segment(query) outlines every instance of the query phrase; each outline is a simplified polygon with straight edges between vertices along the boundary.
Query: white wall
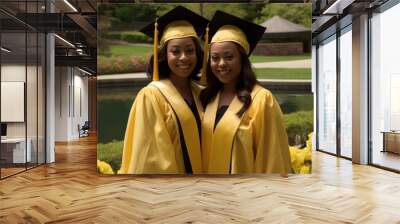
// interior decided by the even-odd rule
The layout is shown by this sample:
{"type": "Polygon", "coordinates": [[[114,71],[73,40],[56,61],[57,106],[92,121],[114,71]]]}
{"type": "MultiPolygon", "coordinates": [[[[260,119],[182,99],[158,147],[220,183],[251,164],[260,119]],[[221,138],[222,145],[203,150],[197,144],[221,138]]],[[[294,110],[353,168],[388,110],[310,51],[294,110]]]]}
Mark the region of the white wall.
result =
{"type": "Polygon", "coordinates": [[[25,68],[25,64],[23,65],[2,65],[1,68],[1,80],[4,81],[20,81],[25,82],[25,75],[26,73],[25,68]]]}
{"type": "Polygon", "coordinates": [[[78,123],[81,127],[88,118],[88,78],[83,76],[81,72],[75,68],[69,67],[56,67],[56,82],[55,105],[56,134],[55,139],[57,141],[67,141],[79,138],[78,127],[78,123]]]}
{"type": "Polygon", "coordinates": [[[73,82],[74,88],[74,110],[72,122],[72,127],[73,127],[72,131],[72,135],[74,136],[78,136],[78,128],[77,130],[78,123],[81,127],[83,125],[85,121],[88,121],[88,78],[84,76],[81,76],[84,74],[80,72],[81,71],[75,69],[74,72],[74,84],[73,82]]]}
{"type": "MultiPolygon", "coordinates": [[[[25,64],[23,65],[13,64],[15,65],[9,65],[5,64],[1,66],[1,81],[8,81],[13,82],[11,81],[25,82],[26,69],[25,64]]],[[[12,123],[7,123],[7,136],[10,137],[25,137],[25,123],[23,122],[10,122],[12,123]]],[[[5,110],[7,108],[1,108],[1,110],[5,110]]]]}
{"type": "MultiPolygon", "coordinates": [[[[25,83],[23,89],[19,89],[19,94],[25,94],[26,90],[26,96],[21,97],[23,101],[19,108],[11,108],[3,105],[1,109],[2,113],[6,111],[9,113],[18,113],[14,110],[20,110],[17,112],[22,114],[22,121],[14,122],[7,122],[7,138],[25,138],[26,135],[29,140],[29,147],[31,150],[32,162],[38,162],[35,160],[39,159],[38,163],[44,163],[44,130],[43,128],[45,124],[43,111],[44,107],[44,91],[43,74],[40,65],[38,66],[15,64],[2,64],[1,68],[2,76],[2,86],[4,82],[16,82],[25,83]]],[[[2,98],[10,98],[6,95],[2,95],[2,98]]],[[[5,89],[1,89],[3,94],[5,89]]]]}
{"type": "MultiPolygon", "coordinates": [[[[24,116],[25,88],[25,82],[7,82],[1,81],[1,122],[24,122],[25,120],[24,116]]],[[[36,108],[36,105],[33,106],[36,108]]]]}
{"type": "Polygon", "coordinates": [[[70,77],[68,74],[69,69],[66,67],[56,67],[55,70],[55,141],[68,141],[68,120],[69,114],[68,112],[69,104],[68,102],[69,98],[68,94],[69,90],[68,91],[70,81],[70,77]]]}

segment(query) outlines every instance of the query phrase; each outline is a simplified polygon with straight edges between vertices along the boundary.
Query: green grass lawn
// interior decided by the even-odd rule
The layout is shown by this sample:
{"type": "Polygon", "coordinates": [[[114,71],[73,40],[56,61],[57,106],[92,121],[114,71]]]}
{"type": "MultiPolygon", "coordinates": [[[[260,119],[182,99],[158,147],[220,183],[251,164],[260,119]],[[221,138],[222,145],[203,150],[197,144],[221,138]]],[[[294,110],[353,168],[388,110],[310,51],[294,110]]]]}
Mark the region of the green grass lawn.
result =
{"type": "Polygon", "coordinates": [[[292,69],[282,68],[262,68],[258,69],[255,69],[257,77],[257,78],[264,79],[304,79],[308,80],[311,79],[311,68],[305,68],[307,69],[301,68],[292,69]]]}
{"type": "Polygon", "coordinates": [[[311,55],[309,54],[301,54],[303,55],[298,55],[280,56],[268,56],[254,55],[250,56],[250,61],[253,63],[264,62],[268,62],[283,61],[298,60],[311,59],[311,55]]]}
{"type": "Polygon", "coordinates": [[[116,56],[140,56],[146,58],[147,56],[148,55],[152,53],[153,47],[150,45],[132,45],[129,44],[125,45],[111,45],[109,50],[110,50],[111,55],[116,56]]]}

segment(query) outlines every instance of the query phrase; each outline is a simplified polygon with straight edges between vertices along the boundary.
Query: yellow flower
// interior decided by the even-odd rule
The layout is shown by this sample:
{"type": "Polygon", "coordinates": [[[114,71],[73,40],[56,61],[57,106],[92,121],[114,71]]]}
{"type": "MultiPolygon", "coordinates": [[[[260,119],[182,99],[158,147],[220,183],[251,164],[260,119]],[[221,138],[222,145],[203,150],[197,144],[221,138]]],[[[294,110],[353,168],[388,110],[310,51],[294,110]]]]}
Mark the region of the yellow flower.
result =
{"type": "Polygon", "coordinates": [[[302,166],[299,172],[301,174],[307,174],[311,173],[311,166],[307,165],[303,166],[302,166]]]}
{"type": "Polygon", "coordinates": [[[308,134],[308,139],[306,143],[306,147],[301,149],[296,147],[292,146],[289,147],[292,167],[294,172],[304,174],[311,173],[311,169],[312,149],[312,133],[308,134]]]}
{"type": "Polygon", "coordinates": [[[313,135],[312,131],[308,136],[308,140],[306,142],[306,147],[307,151],[305,156],[305,160],[308,161],[310,161],[311,163],[312,157],[312,133],[313,135]]]}
{"type": "Polygon", "coordinates": [[[305,154],[303,149],[300,149],[296,147],[292,147],[292,146],[289,148],[290,150],[291,161],[292,167],[295,173],[299,173],[299,172],[301,168],[304,164],[304,160],[305,154]]]}
{"type": "Polygon", "coordinates": [[[103,161],[97,160],[97,168],[98,172],[102,173],[103,174],[114,174],[114,172],[111,166],[107,163],[103,161]]]}

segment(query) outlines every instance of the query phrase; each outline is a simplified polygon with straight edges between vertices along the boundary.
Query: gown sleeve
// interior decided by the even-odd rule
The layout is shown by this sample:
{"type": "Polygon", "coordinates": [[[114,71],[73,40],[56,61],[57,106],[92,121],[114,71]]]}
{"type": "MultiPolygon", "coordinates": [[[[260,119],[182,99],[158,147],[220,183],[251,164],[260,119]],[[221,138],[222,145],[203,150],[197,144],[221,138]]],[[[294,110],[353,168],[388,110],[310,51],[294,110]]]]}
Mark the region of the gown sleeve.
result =
{"type": "Polygon", "coordinates": [[[160,98],[151,87],[144,87],[138,94],[133,104],[130,112],[124,139],[122,160],[121,167],[118,174],[148,174],[179,173],[181,171],[177,162],[176,149],[180,148],[179,137],[179,133],[170,133],[169,130],[173,130],[176,123],[174,116],[167,116],[165,109],[159,102],[160,98]]]}
{"type": "Polygon", "coordinates": [[[255,172],[260,173],[280,173],[282,174],[291,173],[291,161],[287,135],[284,123],[283,115],[278,103],[271,93],[267,90],[262,96],[257,106],[257,110],[253,124],[254,144],[253,148],[255,157],[255,172]]]}

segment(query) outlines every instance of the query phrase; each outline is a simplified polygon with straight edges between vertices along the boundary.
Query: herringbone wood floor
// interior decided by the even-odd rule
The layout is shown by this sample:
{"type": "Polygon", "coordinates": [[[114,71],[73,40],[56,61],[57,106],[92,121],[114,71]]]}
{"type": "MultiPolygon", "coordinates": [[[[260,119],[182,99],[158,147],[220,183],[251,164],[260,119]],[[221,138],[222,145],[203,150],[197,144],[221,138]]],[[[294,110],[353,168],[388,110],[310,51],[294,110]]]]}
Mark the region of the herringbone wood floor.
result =
{"type": "Polygon", "coordinates": [[[96,170],[96,152],[95,137],[90,137],[80,141],[56,145],[56,163],[40,167],[4,180],[0,181],[0,223],[178,223],[374,223],[400,223],[400,175],[368,166],[352,165],[350,161],[340,159],[321,153],[315,152],[313,158],[313,175],[293,175],[288,178],[277,176],[256,175],[248,176],[195,176],[191,177],[171,176],[117,176],[97,175],[96,170]]]}

